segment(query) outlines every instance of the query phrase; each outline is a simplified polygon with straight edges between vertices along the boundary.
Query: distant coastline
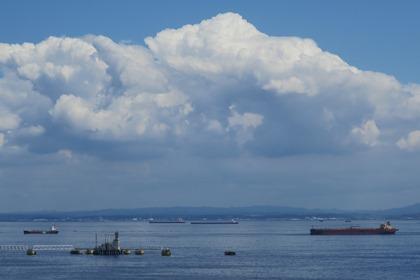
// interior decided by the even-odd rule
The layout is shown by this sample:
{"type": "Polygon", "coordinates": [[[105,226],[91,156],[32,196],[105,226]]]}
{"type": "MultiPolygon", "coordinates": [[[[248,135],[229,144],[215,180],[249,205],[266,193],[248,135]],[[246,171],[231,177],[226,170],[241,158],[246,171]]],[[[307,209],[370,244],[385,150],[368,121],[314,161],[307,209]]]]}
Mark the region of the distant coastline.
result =
{"type": "Polygon", "coordinates": [[[323,209],[313,209],[273,206],[226,207],[158,207],[127,209],[110,209],[83,211],[57,211],[0,213],[0,221],[78,221],[85,220],[90,221],[94,220],[98,221],[103,220],[146,220],[151,218],[170,219],[175,219],[180,217],[187,220],[200,219],[230,219],[234,218],[243,219],[261,220],[278,219],[381,219],[420,219],[420,203],[404,207],[381,210],[355,210],[323,209]]]}

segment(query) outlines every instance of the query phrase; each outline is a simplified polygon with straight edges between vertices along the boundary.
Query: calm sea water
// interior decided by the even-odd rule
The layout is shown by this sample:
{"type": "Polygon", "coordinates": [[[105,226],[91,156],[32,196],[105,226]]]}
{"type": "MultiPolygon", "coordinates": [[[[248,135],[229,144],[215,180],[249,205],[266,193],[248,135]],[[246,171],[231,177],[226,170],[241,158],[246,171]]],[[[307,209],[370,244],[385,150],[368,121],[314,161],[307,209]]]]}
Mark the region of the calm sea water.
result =
{"type": "MultiPolygon", "coordinates": [[[[24,252],[0,252],[0,279],[160,279],[347,279],[420,279],[420,221],[393,221],[401,230],[394,236],[309,236],[309,230],[312,225],[324,227],[350,225],[341,221],[326,221],[322,223],[310,221],[241,221],[239,225],[153,224],[134,222],[64,222],[58,224],[61,231],[58,235],[23,235],[23,228],[47,228],[52,224],[40,222],[32,223],[0,222],[0,244],[68,244],[80,247],[93,247],[96,234],[110,233],[119,230],[122,247],[170,247],[173,253],[172,257],[161,257],[159,251],[147,251],[144,256],[131,255],[114,257],[79,255],[71,255],[67,252],[54,252],[40,251],[37,256],[26,256],[24,252]],[[237,252],[237,256],[223,256],[226,249],[231,249],[237,252]]],[[[377,226],[382,221],[354,221],[352,225],[377,226]]]]}

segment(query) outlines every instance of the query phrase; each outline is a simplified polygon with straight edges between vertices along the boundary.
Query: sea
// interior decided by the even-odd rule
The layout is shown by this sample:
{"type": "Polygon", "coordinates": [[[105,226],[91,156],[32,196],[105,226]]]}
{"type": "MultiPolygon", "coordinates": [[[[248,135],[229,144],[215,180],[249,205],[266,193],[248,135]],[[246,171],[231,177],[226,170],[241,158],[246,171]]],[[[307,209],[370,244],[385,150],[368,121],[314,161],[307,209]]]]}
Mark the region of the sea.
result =
{"type": "Polygon", "coordinates": [[[384,222],[373,220],[347,222],[336,220],[317,221],[305,220],[293,220],[261,221],[245,220],[236,225],[193,225],[188,223],[182,224],[150,224],[144,221],[57,222],[60,232],[56,235],[23,235],[23,229],[48,229],[52,222],[0,222],[0,245],[72,245],[76,247],[94,247],[96,235],[99,244],[116,231],[119,232],[121,246],[129,248],[146,248],[144,255],[111,256],[71,255],[68,251],[42,250],[37,252],[37,256],[27,256],[25,251],[0,250],[0,280],[73,279],[201,279],[349,279],[420,279],[420,220],[400,220],[390,221],[400,230],[394,235],[346,236],[312,236],[308,233],[312,227],[361,226],[375,227],[384,222]],[[169,247],[172,253],[171,257],[162,257],[159,249],[164,247],[169,247]],[[236,256],[224,256],[226,250],[236,251],[236,256]]]}

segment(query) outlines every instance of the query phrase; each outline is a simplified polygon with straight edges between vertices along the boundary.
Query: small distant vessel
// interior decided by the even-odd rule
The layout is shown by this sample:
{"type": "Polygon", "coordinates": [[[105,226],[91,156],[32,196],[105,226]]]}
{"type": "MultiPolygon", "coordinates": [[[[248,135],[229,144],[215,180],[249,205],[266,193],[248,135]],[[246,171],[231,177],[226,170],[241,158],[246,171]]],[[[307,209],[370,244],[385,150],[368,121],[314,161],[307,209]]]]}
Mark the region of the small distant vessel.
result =
{"type": "Polygon", "coordinates": [[[364,228],[352,226],[353,227],[337,228],[317,228],[319,229],[313,228],[309,231],[311,235],[362,235],[385,234],[395,234],[398,230],[398,229],[392,226],[389,221],[384,224],[382,224],[377,228],[364,228]]]}
{"type": "Polygon", "coordinates": [[[232,220],[224,221],[220,220],[222,221],[209,221],[205,220],[201,221],[195,221],[190,223],[193,224],[239,224],[239,222],[233,219],[232,220]]]}
{"type": "Polygon", "coordinates": [[[171,256],[172,254],[170,249],[168,248],[163,248],[161,251],[161,256],[171,256]]]}
{"type": "Polygon", "coordinates": [[[352,222],[352,220],[350,219],[346,219],[345,222],[348,223],[352,222]]]}
{"type": "Polygon", "coordinates": [[[49,230],[36,230],[38,229],[30,230],[24,230],[24,234],[58,234],[59,232],[58,228],[54,225],[53,224],[49,230]]]}
{"type": "Polygon", "coordinates": [[[153,219],[149,220],[149,223],[154,224],[184,224],[185,222],[186,221],[181,218],[179,218],[175,220],[155,220],[153,219]]]}

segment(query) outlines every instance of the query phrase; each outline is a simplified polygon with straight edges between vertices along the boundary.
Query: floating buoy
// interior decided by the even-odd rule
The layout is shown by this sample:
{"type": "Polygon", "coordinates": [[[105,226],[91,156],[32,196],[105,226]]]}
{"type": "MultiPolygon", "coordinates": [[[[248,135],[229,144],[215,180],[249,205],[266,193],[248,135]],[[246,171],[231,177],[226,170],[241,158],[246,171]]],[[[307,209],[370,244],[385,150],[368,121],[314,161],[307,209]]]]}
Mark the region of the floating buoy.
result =
{"type": "Polygon", "coordinates": [[[29,256],[33,256],[37,254],[35,250],[30,248],[31,249],[27,249],[26,254],[29,256]]]}
{"type": "Polygon", "coordinates": [[[139,249],[135,251],[135,254],[138,255],[144,255],[145,253],[143,249],[139,249]]]}
{"type": "Polygon", "coordinates": [[[171,256],[171,252],[169,248],[163,248],[161,251],[161,256],[171,256]]]}
{"type": "Polygon", "coordinates": [[[224,252],[224,255],[229,256],[234,256],[237,254],[235,253],[237,252],[228,250],[224,252]]]}

